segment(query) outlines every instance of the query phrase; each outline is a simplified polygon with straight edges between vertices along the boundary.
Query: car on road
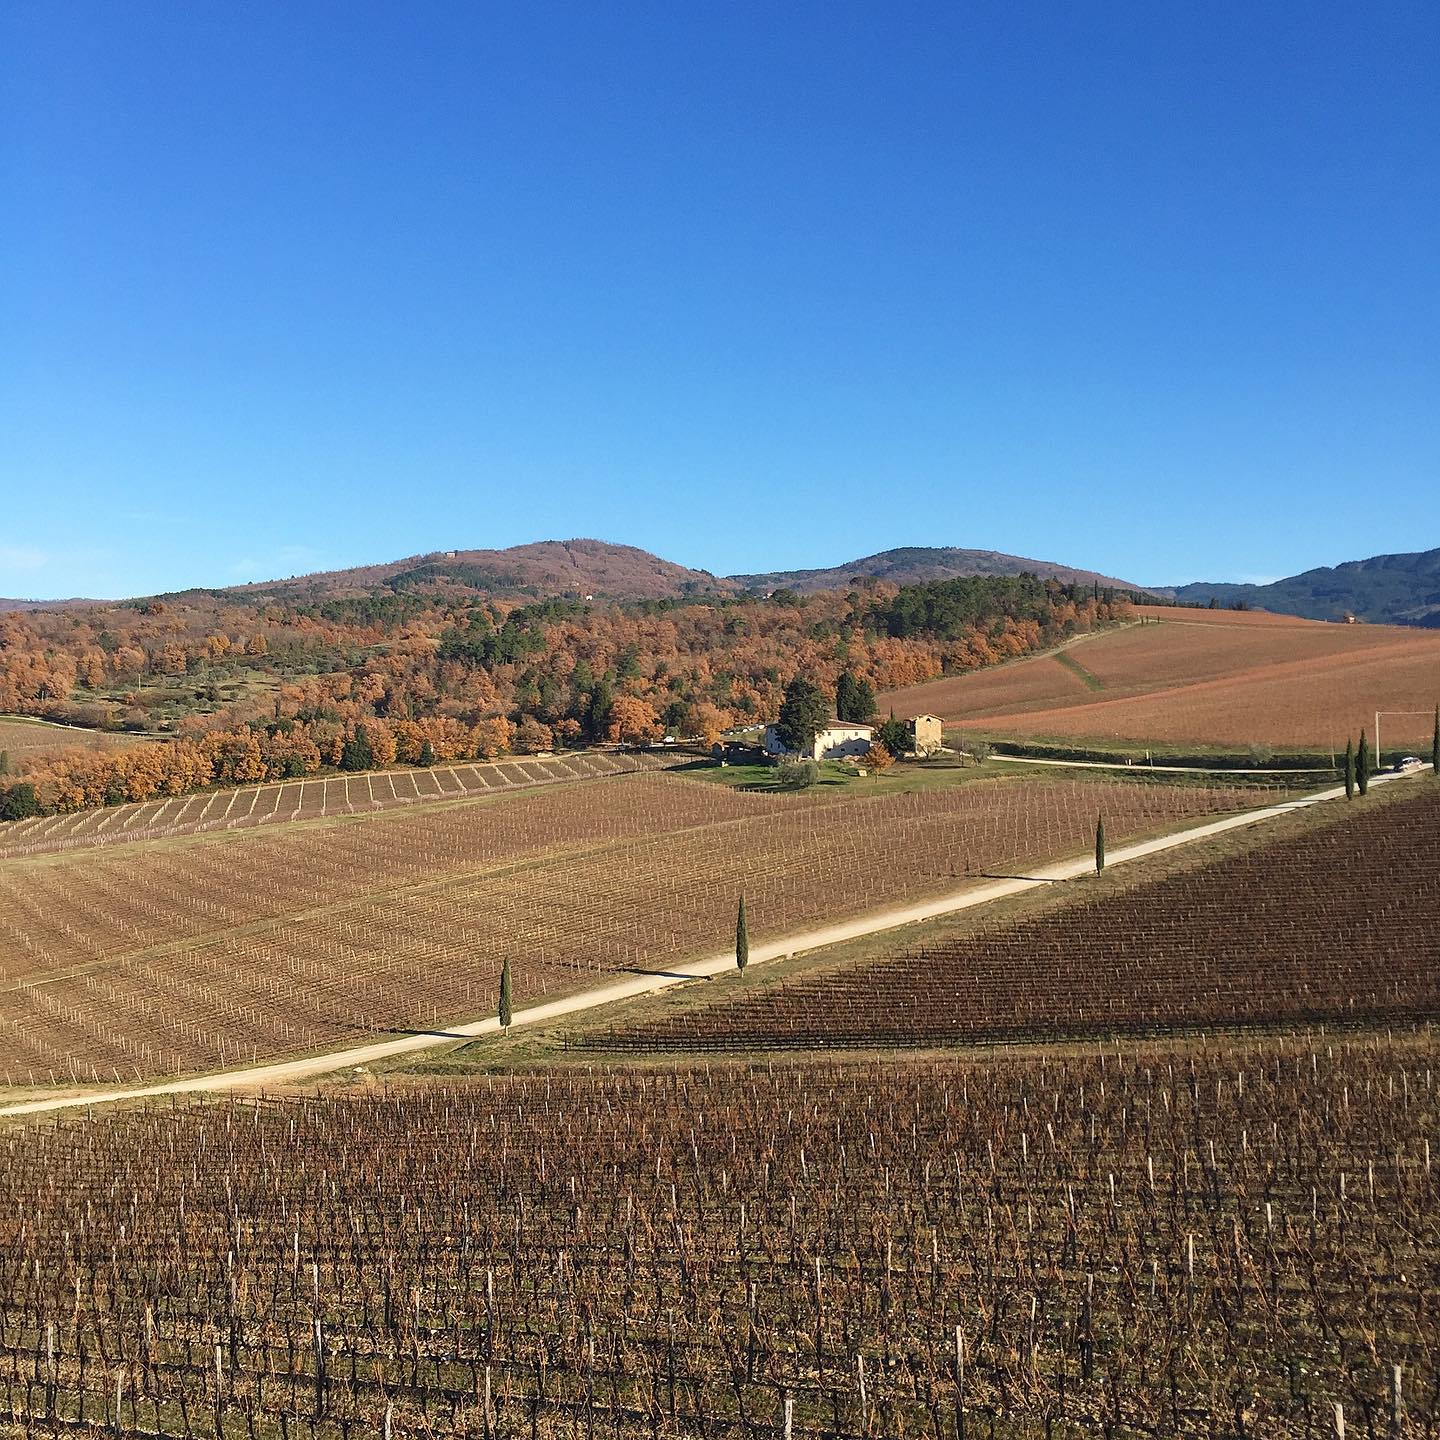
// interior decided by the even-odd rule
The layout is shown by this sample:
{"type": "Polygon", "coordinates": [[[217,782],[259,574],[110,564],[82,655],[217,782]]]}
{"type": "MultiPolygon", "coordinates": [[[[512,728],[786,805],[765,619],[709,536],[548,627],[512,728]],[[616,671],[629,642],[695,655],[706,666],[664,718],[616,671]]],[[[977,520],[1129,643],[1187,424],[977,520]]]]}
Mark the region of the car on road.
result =
{"type": "Polygon", "coordinates": [[[1421,758],[1413,755],[1403,757],[1395,764],[1396,771],[1400,773],[1409,773],[1424,767],[1425,763],[1421,758]]]}

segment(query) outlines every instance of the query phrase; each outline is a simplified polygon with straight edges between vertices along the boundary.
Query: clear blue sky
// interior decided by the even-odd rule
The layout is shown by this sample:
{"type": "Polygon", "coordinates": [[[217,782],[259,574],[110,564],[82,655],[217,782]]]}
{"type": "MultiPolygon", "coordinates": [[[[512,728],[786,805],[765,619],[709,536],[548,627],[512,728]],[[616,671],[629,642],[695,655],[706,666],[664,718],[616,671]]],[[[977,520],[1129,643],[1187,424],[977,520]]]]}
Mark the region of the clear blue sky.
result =
{"type": "Polygon", "coordinates": [[[719,572],[836,563],[899,543],[983,546],[1093,567],[1143,582],[1272,577],[1319,563],[1440,544],[1433,500],[1440,483],[1440,6],[1384,3],[812,3],[74,3],[49,0],[0,9],[0,595],[116,595],[264,577],[426,551],[585,535],[625,541],[719,572]]]}

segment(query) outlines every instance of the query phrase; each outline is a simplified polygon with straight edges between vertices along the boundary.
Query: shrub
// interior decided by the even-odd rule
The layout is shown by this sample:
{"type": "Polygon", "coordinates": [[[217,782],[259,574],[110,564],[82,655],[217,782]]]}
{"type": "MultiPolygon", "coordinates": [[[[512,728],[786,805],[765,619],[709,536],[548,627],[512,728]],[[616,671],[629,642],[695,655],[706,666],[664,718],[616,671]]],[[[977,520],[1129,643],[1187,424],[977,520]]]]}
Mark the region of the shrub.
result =
{"type": "Polygon", "coordinates": [[[878,728],[876,739],[892,756],[899,757],[909,752],[912,747],[912,736],[910,728],[905,722],[897,719],[893,712],[878,728]]]}
{"type": "Polygon", "coordinates": [[[6,788],[0,788],[0,820],[15,820],[33,817],[41,814],[41,806],[33,783],[23,782],[6,788]]]}
{"type": "Polygon", "coordinates": [[[820,770],[818,763],[813,760],[805,760],[783,761],[777,766],[776,783],[779,788],[787,790],[803,790],[811,787],[819,780],[820,770]]]}

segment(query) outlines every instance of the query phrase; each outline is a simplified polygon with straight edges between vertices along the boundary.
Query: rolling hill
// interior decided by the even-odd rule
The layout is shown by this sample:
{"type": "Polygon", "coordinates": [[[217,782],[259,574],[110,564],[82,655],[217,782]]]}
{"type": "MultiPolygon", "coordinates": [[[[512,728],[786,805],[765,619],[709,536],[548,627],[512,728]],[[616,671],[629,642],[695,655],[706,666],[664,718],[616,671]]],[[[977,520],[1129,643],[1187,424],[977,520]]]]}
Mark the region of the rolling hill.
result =
{"type": "Polygon", "coordinates": [[[51,600],[8,598],[0,598],[0,614],[12,612],[22,612],[40,609],[54,610],[69,609],[79,609],[105,605],[111,603],[103,599],[73,598],[51,600]]]}
{"type": "Polygon", "coordinates": [[[850,588],[857,579],[877,579],[902,586],[972,576],[1014,576],[1026,573],[1071,584],[1093,584],[1127,590],[1143,589],[1127,581],[1070,566],[988,550],[947,547],[901,547],[826,568],[735,575],[728,578],[745,589],[772,590],[786,587],[804,593],[850,588]]]}
{"type": "MultiPolygon", "coordinates": [[[[185,602],[200,599],[241,603],[277,600],[300,604],[359,599],[389,592],[424,591],[459,598],[475,593],[504,598],[594,598],[602,600],[642,600],[791,589],[807,593],[848,589],[856,578],[873,578],[904,585],[971,576],[1015,576],[1028,573],[1065,582],[1135,590],[1133,584],[1084,569],[987,550],[929,547],[895,549],[828,568],[721,577],[673,562],[633,546],[585,538],[541,541],[500,549],[464,549],[432,552],[391,561],[227,587],[195,587],[152,598],[185,602]]],[[[0,612],[110,604],[106,601],[0,600],[0,612]]]]}
{"type": "Polygon", "coordinates": [[[1265,585],[1195,582],[1159,591],[1187,603],[1205,603],[1212,599],[1225,606],[1243,602],[1255,608],[1320,620],[1339,620],[1350,614],[1369,623],[1399,623],[1440,628],[1440,547],[1429,551],[1380,555],[1331,567],[1319,567],[1265,585]]]}
{"type": "Polygon", "coordinates": [[[1440,635],[1410,627],[1337,625],[1258,611],[1196,610],[1141,606],[1136,613],[1147,621],[1076,640],[1062,650],[893,691],[880,697],[881,707],[906,717],[929,712],[977,734],[1036,740],[1279,747],[1343,748],[1346,738],[1372,728],[1375,710],[1388,711],[1383,738],[1411,749],[1429,746],[1433,708],[1440,699],[1440,635]]]}
{"type": "Polygon", "coordinates": [[[737,589],[712,575],[671,562],[636,547],[584,538],[542,541],[501,549],[449,550],[394,561],[230,588],[218,594],[230,596],[272,596],[307,601],[354,597],[382,590],[430,589],[481,592],[494,595],[624,599],[654,599],[737,589]]]}

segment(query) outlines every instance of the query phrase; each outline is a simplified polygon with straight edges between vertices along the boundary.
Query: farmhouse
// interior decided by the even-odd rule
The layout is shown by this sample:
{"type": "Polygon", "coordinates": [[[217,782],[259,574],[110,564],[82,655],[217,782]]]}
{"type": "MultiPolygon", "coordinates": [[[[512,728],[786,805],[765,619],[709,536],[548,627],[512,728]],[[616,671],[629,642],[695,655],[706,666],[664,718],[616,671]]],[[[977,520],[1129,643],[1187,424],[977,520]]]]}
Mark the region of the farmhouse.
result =
{"type": "Polygon", "coordinates": [[[764,736],[764,748],[767,754],[779,756],[800,754],[804,757],[817,760],[836,759],[864,754],[870,749],[874,732],[873,727],[865,724],[830,720],[816,735],[809,749],[799,752],[789,750],[779,737],[774,726],[767,727],[764,736]]]}

